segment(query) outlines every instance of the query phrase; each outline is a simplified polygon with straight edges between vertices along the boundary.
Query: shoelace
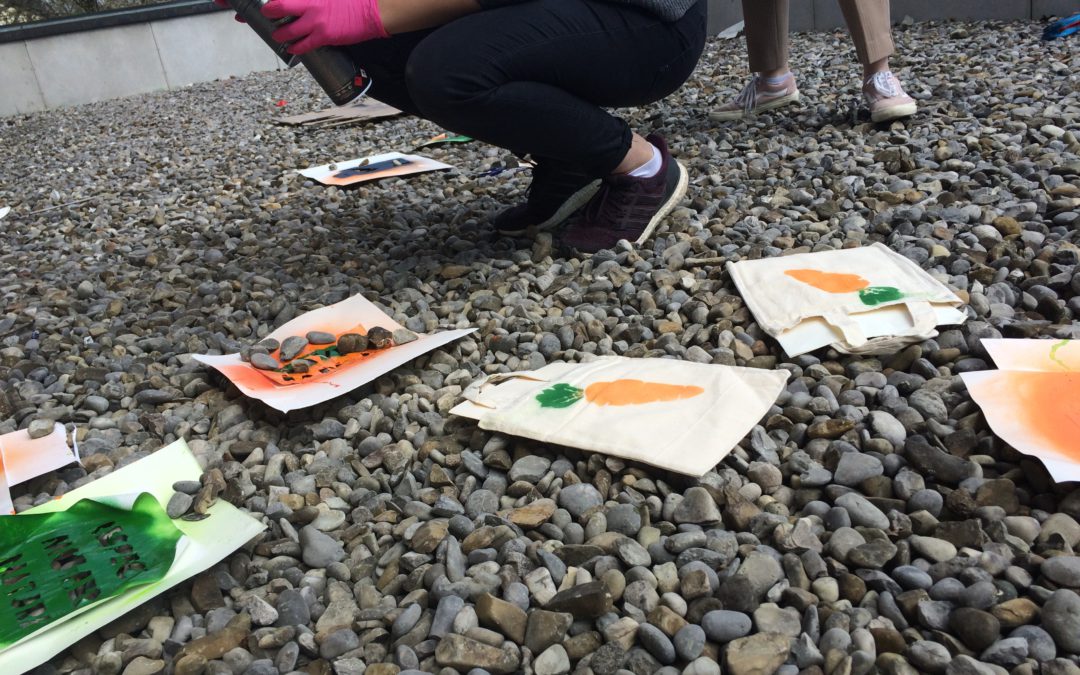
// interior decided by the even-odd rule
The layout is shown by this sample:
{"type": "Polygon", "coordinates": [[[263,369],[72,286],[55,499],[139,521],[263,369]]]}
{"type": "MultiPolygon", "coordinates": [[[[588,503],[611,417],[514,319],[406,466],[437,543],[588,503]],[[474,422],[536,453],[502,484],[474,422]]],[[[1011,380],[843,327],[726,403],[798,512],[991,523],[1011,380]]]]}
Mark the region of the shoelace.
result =
{"type": "Polygon", "coordinates": [[[739,93],[734,102],[742,105],[744,112],[748,115],[753,112],[757,102],[757,90],[759,78],[758,74],[754,73],[745,88],[739,93]]]}
{"type": "Polygon", "coordinates": [[[891,71],[887,70],[875,73],[868,78],[866,83],[872,87],[875,92],[890,98],[898,96],[902,93],[891,71]]]}

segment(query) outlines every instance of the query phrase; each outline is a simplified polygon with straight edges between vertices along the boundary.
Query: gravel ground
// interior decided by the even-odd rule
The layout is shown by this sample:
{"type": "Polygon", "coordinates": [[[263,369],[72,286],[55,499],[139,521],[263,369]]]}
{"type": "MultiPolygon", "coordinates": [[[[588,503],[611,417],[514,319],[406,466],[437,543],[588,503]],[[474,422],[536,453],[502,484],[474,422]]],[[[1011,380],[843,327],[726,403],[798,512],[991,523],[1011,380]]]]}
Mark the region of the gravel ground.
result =
{"type": "Polygon", "coordinates": [[[494,239],[487,219],[524,189],[528,176],[470,179],[505,156],[479,143],[431,151],[461,171],[390,181],[349,192],[315,186],[289,170],[380,150],[405,149],[439,130],[406,118],[345,130],[298,130],[271,125],[277,114],[321,108],[324,98],[301,72],[270,74],[0,121],[4,163],[0,202],[16,209],[0,224],[0,433],[52,418],[78,427],[86,465],[32,481],[15,502],[23,510],[182,438],[230,484],[224,496],[269,524],[267,532],[225,562],[69,649],[39,672],[211,675],[454,673],[720,673],[889,673],[1080,673],[1080,492],[993,437],[956,374],[989,367],[980,339],[999,336],[1080,337],[1078,70],[1075,38],[1043,46],[1036,23],[919,25],[899,29],[896,69],[923,109],[908,123],[875,128],[854,105],[858,83],[850,43],[843,33],[796,36],[793,55],[806,103],[800,110],[717,127],[705,115],[715,96],[736,91],[745,79],[741,41],[713,41],[694,79],[667,101],[632,113],[637,128],[665,132],[692,175],[690,194],[659,235],[638,250],[622,248],[586,259],[562,258],[548,236],[529,243],[494,239]],[[609,353],[788,369],[793,375],[777,406],[717,470],[696,481],[599,456],[493,435],[445,414],[465,385],[482,375],[609,353]],[[694,263],[699,258],[739,259],[859,245],[883,241],[950,283],[970,303],[968,323],[892,357],[858,358],[823,352],[790,360],[763,336],[719,265],[694,263]],[[378,302],[413,331],[477,325],[481,331],[329,404],[284,416],[247,401],[189,354],[237,350],[293,316],[359,292],[378,302]]]}

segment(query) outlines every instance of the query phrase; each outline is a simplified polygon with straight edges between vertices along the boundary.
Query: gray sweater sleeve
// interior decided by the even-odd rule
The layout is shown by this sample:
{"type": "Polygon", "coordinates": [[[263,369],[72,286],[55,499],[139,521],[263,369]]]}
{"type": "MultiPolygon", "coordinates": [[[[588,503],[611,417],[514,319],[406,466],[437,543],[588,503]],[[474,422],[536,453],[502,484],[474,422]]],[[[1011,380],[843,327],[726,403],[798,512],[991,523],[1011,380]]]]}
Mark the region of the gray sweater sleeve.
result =
{"type": "MultiPolygon", "coordinates": [[[[610,2],[638,7],[655,14],[665,21],[675,21],[681,18],[690,7],[695,4],[696,0],[603,0],[610,2]]],[[[528,0],[478,0],[479,4],[486,9],[490,9],[530,1],[528,0]]]]}

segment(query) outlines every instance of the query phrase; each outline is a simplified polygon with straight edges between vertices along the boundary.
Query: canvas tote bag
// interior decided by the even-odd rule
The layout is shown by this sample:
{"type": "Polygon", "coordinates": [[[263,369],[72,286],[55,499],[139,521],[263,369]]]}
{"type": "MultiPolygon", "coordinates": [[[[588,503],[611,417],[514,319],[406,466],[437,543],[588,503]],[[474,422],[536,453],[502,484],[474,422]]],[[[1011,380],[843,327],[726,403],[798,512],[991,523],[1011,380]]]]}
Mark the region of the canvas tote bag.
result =
{"type": "Polygon", "coordinates": [[[622,357],[602,357],[587,363],[557,363],[536,371],[494,375],[466,389],[466,401],[450,412],[479,420],[480,428],[630,459],[684,474],[700,476],[713,468],[768,411],[785,385],[788,372],[695,363],[670,359],[633,359],[622,357]]]}
{"type": "Polygon", "coordinates": [[[911,261],[881,244],[875,242],[872,246],[728,263],[727,269],[742,296],[761,327],[775,337],[805,321],[820,318],[834,328],[843,337],[832,345],[840,351],[848,353],[886,353],[935,336],[941,308],[957,308],[963,304],[955,294],[911,261]],[[911,317],[907,326],[888,336],[870,337],[855,317],[902,306],[911,317]]]}

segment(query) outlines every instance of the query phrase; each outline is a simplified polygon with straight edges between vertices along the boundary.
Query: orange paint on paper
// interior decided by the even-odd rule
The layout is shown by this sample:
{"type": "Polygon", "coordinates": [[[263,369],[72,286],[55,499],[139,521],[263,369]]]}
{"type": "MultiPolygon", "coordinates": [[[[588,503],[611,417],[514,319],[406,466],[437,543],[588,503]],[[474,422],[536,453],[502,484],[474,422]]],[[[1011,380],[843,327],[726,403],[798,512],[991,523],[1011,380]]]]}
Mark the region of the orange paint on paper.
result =
{"type": "MultiPolygon", "coordinates": [[[[341,369],[361,363],[382,350],[371,350],[327,357],[314,356],[310,359],[314,363],[307,373],[293,373],[258,369],[248,364],[220,366],[219,370],[236,385],[241,385],[256,391],[263,391],[280,387],[289,387],[304,383],[322,382],[336,375],[341,369]]],[[[300,360],[334,345],[317,345],[309,344],[293,360],[300,360]]],[[[336,334],[337,338],[346,333],[357,333],[366,334],[367,330],[361,323],[348,329],[338,332],[325,329],[316,329],[336,334]]],[[[276,350],[270,354],[278,359],[281,350],[276,350]]]]}
{"type": "Polygon", "coordinates": [[[858,275],[852,274],[827,272],[813,269],[797,269],[793,270],[785,270],[785,274],[801,282],[823,291],[831,293],[846,293],[857,292],[870,286],[870,282],[858,275]]]}
{"type": "Polygon", "coordinates": [[[698,386],[678,385],[650,382],[633,379],[621,379],[612,381],[595,383],[585,388],[585,400],[600,406],[616,406],[635,405],[689,399],[704,393],[704,389],[698,386]]]}
{"type": "MultiPolygon", "coordinates": [[[[339,370],[356,364],[365,360],[380,349],[336,356],[316,362],[307,373],[292,373],[251,368],[256,373],[279,386],[292,386],[297,384],[323,381],[337,374],[339,370]]],[[[304,358],[298,355],[297,359],[304,358]]]]}
{"type": "Polygon", "coordinates": [[[1076,397],[1067,393],[1080,391],[1080,373],[1007,371],[1004,390],[1010,393],[1010,403],[1016,407],[1016,414],[1023,419],[1026,430],[1069,459],[1080,462],[1080,412],[1076,408],[1076,397]]]}

